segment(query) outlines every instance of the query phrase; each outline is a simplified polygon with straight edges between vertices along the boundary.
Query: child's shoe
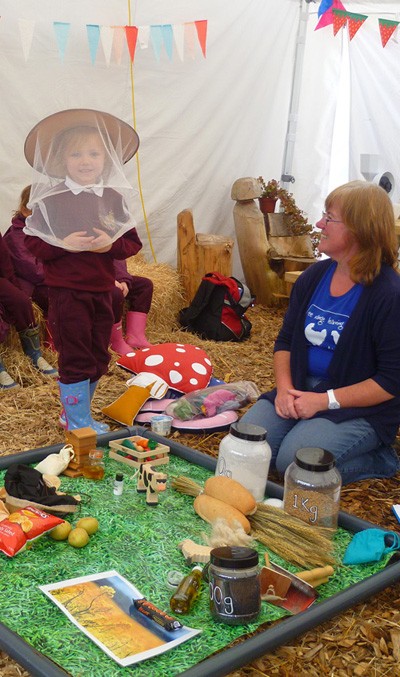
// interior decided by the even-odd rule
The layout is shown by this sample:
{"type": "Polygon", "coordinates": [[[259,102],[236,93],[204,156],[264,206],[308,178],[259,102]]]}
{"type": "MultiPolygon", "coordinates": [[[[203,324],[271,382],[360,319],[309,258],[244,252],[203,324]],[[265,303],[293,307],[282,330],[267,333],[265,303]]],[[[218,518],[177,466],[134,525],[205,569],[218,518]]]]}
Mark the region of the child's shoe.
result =
{"type": "Polygon", "coordinates": [[[12,379],[12,378],[5,369],[3,364],[0,359],[0,390],[6,390],[19,387],[19,384],[12,379]]]}

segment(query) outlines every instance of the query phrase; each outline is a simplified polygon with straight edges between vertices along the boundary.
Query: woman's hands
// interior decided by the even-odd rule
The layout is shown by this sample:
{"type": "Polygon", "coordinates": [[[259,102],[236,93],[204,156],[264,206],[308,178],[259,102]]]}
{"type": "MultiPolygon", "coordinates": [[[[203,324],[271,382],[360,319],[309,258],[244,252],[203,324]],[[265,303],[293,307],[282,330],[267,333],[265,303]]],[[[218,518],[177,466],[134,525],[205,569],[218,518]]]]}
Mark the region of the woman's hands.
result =
{"type": "Polygon", "coordinates": [[[275,407],[276,411],[281,418],[307,419],[311,418],[319,411],[327,409],[328,398],[326,393],[318,393],[306,391],[302,391],[291,388],[281,392],[278,391],[275,401],[275,407]]]}
{"type": "Polygon", "coordinates": [[[296,410],[294,405],[295,401],[295,397],[290,393],[289,388],[281,391],[278,390],[275,400],[275,409],[277,414],[283,418],[287,419],[292,418],[298,419],[299,417],[296,410]]]}
{"type": "Polygon", "coordinates": [[[302,419],[311,419],[317,412],[328,409],[328,397],[326,392],[319,393],[306,391],[302,391],[294,389],[288,389],[288,396],[293,398],[293,409],[296,414],[293,418],[302,419]]]}

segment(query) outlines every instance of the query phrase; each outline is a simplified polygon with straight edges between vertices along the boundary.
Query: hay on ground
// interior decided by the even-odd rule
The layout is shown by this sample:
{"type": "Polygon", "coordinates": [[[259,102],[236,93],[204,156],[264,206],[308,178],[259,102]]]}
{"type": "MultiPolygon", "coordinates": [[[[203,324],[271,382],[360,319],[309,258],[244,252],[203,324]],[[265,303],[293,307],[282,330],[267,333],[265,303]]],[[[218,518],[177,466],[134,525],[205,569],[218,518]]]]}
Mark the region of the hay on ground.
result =
{"type": "MultiPolygon", "coordinates": [[[[400,677],[400,586],[398,582],[393,588],[310,631],[290,645],[282,647],[234,673],[231,677],[247,676],[318,677],[322,675],[351,676],[389,675],[400,677]]],[[[177,321],[178,312],[185,304],[183,292],[177,272],[165,264],[148,264],[140,255],[128,261],[130,272],[150,277],[154,283],[154,298],[148,321],[148,336],[151,343],[182,342],[199,346],[206,350],[212,361],[215,376],[230,382],[241,380],[253,380],[262,392],[273,386],[272,347],[283,316],[284,309],[271,309],[258,306],[249,310],[247,314],[253,325],[250,339],[242,343],[203,341],[198,337],[182,330],[177,321]]],[[[22,386],[18,390],[0,393],[0,456],[39,447],[64,442],[64,434],[57,424],[60,409],[57,383],[39,374],[22,354],[17,337],[13,332],[5,345],[0,346],[0,353],[11,374],[22,386]]],[[[398,477],[391,480],[368,480],[343,488],[340,508],[377,524],[396,530],[398,525],[391,511],[391,504],[399,502],[398,477]]],[[[93,411],[96,418],[106,420],[100,413],[101,407],[108,404],[123,392],[129,374],[116,366],[116,355],[113,354],[108,374],[101,379],[93,403],[93,411]]],[[[216,457],[223,433],[173,434],[181,443],[216,457]]],[[[0,652],[0,675],[28,675],[16,663],[0,652]]],[[[55,365],[55,356],[45,350],[45,357],[55,365]]],[[[120,426],[108,420],[113,430],[120,426]]],[[[271,479],[277,481],[277,477],[271,472],[271,479]]]]}

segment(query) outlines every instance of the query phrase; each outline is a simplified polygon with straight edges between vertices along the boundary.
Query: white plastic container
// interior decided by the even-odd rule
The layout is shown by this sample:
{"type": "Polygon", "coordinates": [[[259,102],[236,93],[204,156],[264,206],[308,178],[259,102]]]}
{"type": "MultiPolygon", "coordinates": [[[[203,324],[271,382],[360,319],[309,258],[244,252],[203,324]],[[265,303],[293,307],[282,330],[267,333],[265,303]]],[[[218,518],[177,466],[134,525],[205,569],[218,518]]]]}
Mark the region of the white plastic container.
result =
{"type": "Polygon", "coordinates": [[[171,431],[171,427],[173,418],[174,417],[162,414],[152,416],[151,421],[151,430],[156,433],[162,435],[169,435],[171,431]]]}
{"type": "Polygon", "coordinates": [[[266,439],[266,430],[259,426],[237,422],[231,424],[229,433],[221,440],[215,475],[224,475],[238,481],[252,493],[256,501],[262,501],[265,497],[265,491],[271,458],[271,449],[266,439]]]}

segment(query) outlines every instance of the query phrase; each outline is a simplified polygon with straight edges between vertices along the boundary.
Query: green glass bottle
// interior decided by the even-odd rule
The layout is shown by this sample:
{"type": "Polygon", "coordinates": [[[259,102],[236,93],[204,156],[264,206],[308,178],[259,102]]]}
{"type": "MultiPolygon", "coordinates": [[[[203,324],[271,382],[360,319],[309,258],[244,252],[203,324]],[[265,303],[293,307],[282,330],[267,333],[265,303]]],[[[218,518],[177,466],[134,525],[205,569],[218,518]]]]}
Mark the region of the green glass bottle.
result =
{"type": "Polygon", "coordinates": [[[198,596],[200,590],[202,579],[202,568],[199,566],[195,566],[192,570],[180,583],[176,591],[172,596],[170,600],[170,608],[177,614],[185,614],[189,612],[193,603],[198,596]]]}

